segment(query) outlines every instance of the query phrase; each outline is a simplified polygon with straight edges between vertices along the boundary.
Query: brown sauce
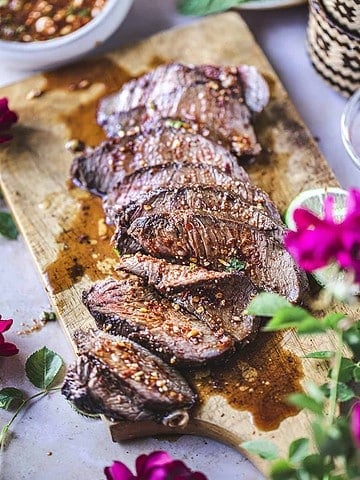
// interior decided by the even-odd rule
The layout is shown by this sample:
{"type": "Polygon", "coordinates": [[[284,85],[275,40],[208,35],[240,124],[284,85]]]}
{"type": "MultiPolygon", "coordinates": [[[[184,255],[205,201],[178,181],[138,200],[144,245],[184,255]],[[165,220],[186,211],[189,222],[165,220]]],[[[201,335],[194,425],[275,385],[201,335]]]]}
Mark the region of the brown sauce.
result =
{"type": "Polygon", "coordinates": [[[70,225],[63,229],[56,239],[61,248],[55,260],[46,269],[46,276],[49,287],[53,293],[58,293],[69,288],[82,279],[86,274],[89,279],[95,281],[113,275],[118,258],[110,243],[113,232],[113,228],[104,224],[104,216],[100,199],[84,192],[79,198],[73,198],[77,203],[78,210],[70,225]]]}
{"type": "Polygon", "coordinates": [[[285,418],[296,415],[298,411],[295,407],[288,404],[286,399],[289,394],[303,391],[300,382],[303,377],[301,359],[281,346],[282,334],[260,333],[255,342],[239,352],[226,364],[190,374],[188,379],[199,394],[200,403],[204,403],[208,398],[214,395],[219,395],[225,398],[230,406],[241,411],[247,411],[252,414],[254,425],[259,429],[265,431],[275,430],[285,418]]]}
{"type": "Polygon", "coordinates": [[[77,30],[85,25],[98,15],[104,7],[106,0],[38,0],[34,1],[22,0],[3,0],[0,4],[0,38],[9,41],[29,42],[42,41],[64,36],[77,30]]]}
{"type": "Polygon", "coordinates": [[[124,83],[132,78],[129,73],[107,58],[100,58],[96,60],[77,63],[57,70],[53,72],[49,72],[44,74],[46,81],[43,91],[45,92],[58,89],[66,90],[72,92],[79,90],[86,89],[95,84],[100,84],[104,87],[101,93],[85,103],[78,105],[75,109],[61,117],[60,121],[64,122],[70,131],[70,138],[83,141],[85,144],[93,146],[98,144],[106,138],[103,129],[96,124],[96,113],[100,97],[116,92],[124,83]]]}

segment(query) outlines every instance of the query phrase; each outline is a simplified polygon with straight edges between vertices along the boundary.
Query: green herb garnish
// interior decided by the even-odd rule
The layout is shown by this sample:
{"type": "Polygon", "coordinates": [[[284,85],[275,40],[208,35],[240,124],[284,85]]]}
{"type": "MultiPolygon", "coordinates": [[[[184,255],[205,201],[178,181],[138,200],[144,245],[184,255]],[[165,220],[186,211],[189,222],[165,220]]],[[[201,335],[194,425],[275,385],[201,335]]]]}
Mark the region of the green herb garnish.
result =
{"type": "Polygon", "coordinates": [[[230,272],[233,271],[240,271],[244,270],[246,263],[235,257],[234,257],[228,262],[228,266],[226,267],[226,271],[230,272]]]}
{"type": "Polygon", "coordinates": [[[231,8],[244,2],[246,0],[178,0],[177,7],[181,14],[192,15],[206,15],[223,11],[227,10],[231,8]]]}
{"type": "Polygon", "coordinates": [[[11,216],[8,212],[0,212],[0,234],[10,239],[15,240],[18,236],[18,230],[11,216]]]}

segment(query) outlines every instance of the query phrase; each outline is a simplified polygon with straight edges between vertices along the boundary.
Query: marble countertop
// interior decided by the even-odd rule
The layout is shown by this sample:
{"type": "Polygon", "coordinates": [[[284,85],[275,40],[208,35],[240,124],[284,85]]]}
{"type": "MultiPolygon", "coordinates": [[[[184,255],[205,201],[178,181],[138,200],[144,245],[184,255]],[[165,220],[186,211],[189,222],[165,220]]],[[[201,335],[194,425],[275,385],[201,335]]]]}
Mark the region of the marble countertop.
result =
{"type": "MultiPolygon", "coordinates": [[[[116,459],[126,462],[132,468],[136,457],[141,453],[165,448],[174,457],[182,459],[193,469],[204,471],[210,480],[217,478],[259,480],[263,478],[249,462],[231,448],[201,437],[181,437],[173,439],[147,439],[119,444],[112,443],[106,426],[100,421],[82,417],[73,410],[57,391],[46,398],[33,402],[16,420],[11,429],[7,448],[2,452],[0,462],[0,480],[35,479],[39,480],[63,478],[67,480],[86,478],[97,480],[104,478],[103,468],[116,459]]],[[[282,81],[295,105],[343,187],[360,186],[360,173],[352,164],[341,142],[340,120],[346,99],[331,89],[313,69],[307,56],[305,43],[308,8],[304,5],[287,9],[243,11],[242,15],[282,81]]],[[[38,319],[43,311],[51,309],[38,273],[22,239],[10,241],[0,236],[0,312],[3,318],[14,318],[14,326],[6,335],[7,340],[16,342],[21,351],[16,357],[0,358],[0,387],[15,386],[22,389],[30,395],[34,390],[25,377],[23,366],[28,355],[45,345],[59,353],[67,364],[73,360],[74,354],[58,323],[49,323],[41,330],[29,335],[16,335],[23,323],[31,325],[33,319],[38,319]]],[[[148,36],[158,31],[191,22],[194,18],[185,18],[175,12],[175,2],[167,0],[136,0],[125,22],[100,50],[108,50],[148,36]]],[[[28,73],[7,70],[2,68],[0,72],[0,86],[24,78],[28,73]]],[[[9,420],[11,414],[0,409],[0,428],[9,420]]]]}

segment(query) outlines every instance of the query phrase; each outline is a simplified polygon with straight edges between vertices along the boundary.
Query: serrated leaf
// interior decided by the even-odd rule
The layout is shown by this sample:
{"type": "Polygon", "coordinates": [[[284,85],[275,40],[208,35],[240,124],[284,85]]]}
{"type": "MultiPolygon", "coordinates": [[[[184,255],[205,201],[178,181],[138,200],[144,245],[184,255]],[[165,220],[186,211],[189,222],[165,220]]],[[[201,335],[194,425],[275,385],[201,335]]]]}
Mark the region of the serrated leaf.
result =
{"type": "Polygon", "coordinates": [[[16,402],[20,402],[24,400],[24,396],[23,392],[16,388],[12,387],[6,387],[0,390],[0,408],[8,410],[11,409],[13,403],[16,402]]]}
{"type": "Polygon", "coordinates": [[[319,333],[324,331],[325,329],[319,320],[312,316],[304,309],[298,306],[286,306],[277,310],[273,317],[264,328],[265,331],[272,331],[289,328],[296,328],[299,333],[319,333]]]}
{"type": "Polygon", "coordinates": [[[291,304],[283,297],[277,294],[273,293],[264,292],[257,295],[250,303],[247,308],[248,314],[265,317],[273,317],[276,312],[281,308],[286,307],[291,307],[291,304]]]}
{"type": "Polygon", "coordinates": [[[52,385],[63,364],[62,358],[56,353],[44,346],[43,348],[33,353],[27,360],[25,366],[25,370],[28,378],[33,385],[41,389],[47,389],[52,385]]]}
{"type": "Polygon", "coordinates": [[[357,322],[354,326],[349,329],[344,331],[343,334],[343,338],[354,354],[356,360],[360,360],[360,322],[357,322]]]}
{"type": "Polygon", "coordinates": [[[324,359],[329,359],[333,357],[334,356],[334,352],[330,351],[316,351],[307,354],[302,357],[305,358],[324,359]]]}
{"type": "Polygon", "coordinates": [[[337,387],[337,400],[340,402],[345,402],[350,400],[356,396],[352,389],[345,384],[341,382],[338,382],[337,387]]]}
{"type": "Polygon", "coordinates": [[[278,450],[276,446],[271,441],[265,440],[250,440],[252,441],[243,442],[240,446],[249,452],[257,455],[264,459],[269,460],[275,460],[278,456],[278,450]]]}
{"type": "Polygon", "coordinates": [[[288,402],[302,409],[306,409],[311,411],[316,414],[321,415],[323,412],[323,406],[324,408],[323,402],[319,402],[305,394],[301,393],[296,393],[289,395],[288,402]]]}
{"type": "Polygon", "coordinates": [[[280,459],[273,463],[271,467],[270,475],[272,480],[296,480],[296,472],[295,468],[286,460],[284,459],[280,459]]]}
{"type": "Polygon", "coordinates": [[[11,215],[7,212],[0,211],[0,234],[10,239],[15,240],[18,236],[18,230],[11,215]]]}
{"type": "Polygon", "coordinates": [[[302,461],[306,456],[308,454],[309,446],[309,439],[307,438],[299,438],[291,443],[289,447],[289,453],[288,455],[290,462],[294,463],[298,463],[302,461]]]}
{"type": "Polygon", "coordinates": [[[178,10],[183,14],[190,15],[205,15],[222,11],[224,11],[230,8],[243,2],[243,0],[178,0],[177,5],[178,10]]]}

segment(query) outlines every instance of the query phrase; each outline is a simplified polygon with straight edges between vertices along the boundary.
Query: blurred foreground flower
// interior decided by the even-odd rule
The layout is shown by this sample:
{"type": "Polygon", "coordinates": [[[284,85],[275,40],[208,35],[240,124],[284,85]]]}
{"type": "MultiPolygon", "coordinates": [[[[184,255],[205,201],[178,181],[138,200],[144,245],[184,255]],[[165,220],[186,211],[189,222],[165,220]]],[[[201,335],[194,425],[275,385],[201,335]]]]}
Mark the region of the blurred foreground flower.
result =
{"type": "Polygon", "coordinates": [[[325,201],[325,217],[321,219],[308,210],[301,208],[296,209],[294,213],[294,219],[297,228],[296,232],[288,232],[285,239],[286,246],[297,262],[305,270],[311,272],[328,264],[333,260],[337,262],[340,267],[354,274],[355,282],[360,284],[360,191],[353,189],[349,191],[344,219],[340,222],[336,221],[334,211],[334,199],[330,194],[325,201]]]}
{"type": "Polygon", "coordinates": [[[5,342],[4,335],[3,337],[3,332],[7,331],[12,326],[13,320],[11,319],[6,320],[2,320],[1,314],[0,316],[0,356],[11,356],[17,354],[19,350],[18,349],[15,344],[9,342],[5,342]]]}
{"type": "Polygon", "coordinates": [[[351,417],[351,431],[355,445],[359,448],[360,448],[360,403],[356,403],[353,409],[351,417]]]}
{"type": "Polygon", "coordinates": [[[193,472],[181,461],[172,459],[169,454],[163,451],[155,451],[148,455],[140,455],[136,460],[136,476],[130,471],[126,465],[121,462],[114,461],[111,467],[105,467],[104,471],[108,480],[207,480],[204,474],[197,472],[193,472]]]}
{"type": "Polygon", "coordinates": [[[12,125],[17,122],[18,118],[17,114],[8,108],[8,99],[4,97],[5,98],[0,98],[0,144],[8,141],[13,137],[8,132],[12,125]]]}

